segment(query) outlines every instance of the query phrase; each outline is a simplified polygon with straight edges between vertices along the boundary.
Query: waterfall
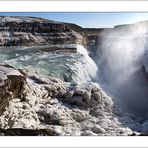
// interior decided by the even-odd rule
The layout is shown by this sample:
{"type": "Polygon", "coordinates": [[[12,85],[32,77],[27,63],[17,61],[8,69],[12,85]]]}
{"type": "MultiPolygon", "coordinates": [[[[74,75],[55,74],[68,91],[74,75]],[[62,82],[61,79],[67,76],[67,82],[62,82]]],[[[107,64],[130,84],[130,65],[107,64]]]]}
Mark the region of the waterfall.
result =
{"type": "Polygon", "coordinates": [[[77,53],[81,54],[87,57],[89,56],[88,52],[83,46],[78,44],[77,47],[77,53]]]}
{"type": "Polygon", "coordinates": [[[86,49],[82,46],[81,45],[77,45],[77,51],[78,55],[80,54],[79,58],[72,67],[73,71],[75,71],[74,77],[73,78],[75,82],[79,82],[81,83],[91,81],[96,81],[97,78],[98,68],[96,64],[91,58],[90,56],[89,58],[89,54],[87,50],[88,49],[86,49]]]}
{"type": "Polygon", "coordinates": [[[99,69],[99,74],[98,76],[101,81],[102,85],[108,92],[114,96],[114,101],[118,102],[121,106],[126,106],[126,110],[127,109],[135,114],[144,115],[148,113],[147,103],[148,105],[148,82],[146,74],[143,67],[143,62],[144,54],[147,44],[147,36],[141,32],[140,32],[139,28],[143,28],[141,27],[134,29],[134,33],[133,31],[127,33],[126,30],[124,35],[120,33],[120,31],[116,32],[116,34],[112,33],[109,33],[102,37],[102,39],[101,44],[99,49],[97,49],[97,55],[96,59],[95,59],[99,69]]]}

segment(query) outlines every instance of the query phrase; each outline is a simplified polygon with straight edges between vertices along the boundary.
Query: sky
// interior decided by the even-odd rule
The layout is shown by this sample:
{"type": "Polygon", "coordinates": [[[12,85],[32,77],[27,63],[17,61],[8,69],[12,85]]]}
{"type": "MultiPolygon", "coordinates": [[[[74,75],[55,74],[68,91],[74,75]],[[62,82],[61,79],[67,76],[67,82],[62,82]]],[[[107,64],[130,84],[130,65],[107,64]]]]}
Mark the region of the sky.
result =
{"type": "Polygon", "coordinates": [[[52,20],[65,22],[74,23],[83,27],[85,27],[92,28],[90,27],[97,28],[102,28],[112,27],[116,25],[123,24],[135,23],[139,21],[146,20],[148,20],[148,13],[122,13],[118,12],[112,13],[114,12],[107,13],[97,12],[99,13],[94,13],[88,12],[90,13],[82,12],[84,13],[74,12],[73,13],[71,12],[50,12],[46,13],[42,12],[26,12],[22,13],[18,12],[14,13],[14,12],[9,13],[5,12],[1,12],[0,15],[1,16],[30,16],[46,18],[52,20]]]}

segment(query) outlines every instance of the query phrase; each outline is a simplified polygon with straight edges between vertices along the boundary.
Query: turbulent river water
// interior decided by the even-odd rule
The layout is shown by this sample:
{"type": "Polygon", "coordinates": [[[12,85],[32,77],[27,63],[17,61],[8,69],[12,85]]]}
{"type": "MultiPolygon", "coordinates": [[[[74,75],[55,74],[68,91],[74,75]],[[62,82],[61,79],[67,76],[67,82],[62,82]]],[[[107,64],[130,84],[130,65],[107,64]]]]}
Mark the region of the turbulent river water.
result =
{"type": "Polygon", "coordinates": [[[44,47],[18,47],[0,48],[0,62],[4,64],[8,64],[21,68],[32,70],[32,69],[44,74],[60,78],[66,81],[74,83],[81,83],[95,80],[97,73],[98,69],[96,64],[95,63],[89,56],[87,50],[83,47],[79,45],[74,45],[77,49],[78,54],[70,53],[57,53],[45,52],[40,49],[44,47]]]}

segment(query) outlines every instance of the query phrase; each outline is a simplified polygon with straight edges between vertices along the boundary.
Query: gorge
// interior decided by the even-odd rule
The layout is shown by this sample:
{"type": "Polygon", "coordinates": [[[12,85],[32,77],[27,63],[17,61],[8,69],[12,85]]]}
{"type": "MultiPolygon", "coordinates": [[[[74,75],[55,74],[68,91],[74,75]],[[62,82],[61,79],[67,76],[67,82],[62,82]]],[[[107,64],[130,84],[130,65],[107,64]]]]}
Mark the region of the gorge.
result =
{"type": "Polygon", "coordinates": [[[84,136],[111,135],[134,135],[147,134],[148,130],[148,110],[147,106],[148,102],[148,80],[147,76],[148,70],[148,51],[148,22],[144,21],[133,24],[115,26],[114,28],[83,28],[74,24],[53,21],[41,18],[29,17],[7,17],[1,16],[0,19],[0,106],[0,135],[7,135],[80,135],[84,136]]]}

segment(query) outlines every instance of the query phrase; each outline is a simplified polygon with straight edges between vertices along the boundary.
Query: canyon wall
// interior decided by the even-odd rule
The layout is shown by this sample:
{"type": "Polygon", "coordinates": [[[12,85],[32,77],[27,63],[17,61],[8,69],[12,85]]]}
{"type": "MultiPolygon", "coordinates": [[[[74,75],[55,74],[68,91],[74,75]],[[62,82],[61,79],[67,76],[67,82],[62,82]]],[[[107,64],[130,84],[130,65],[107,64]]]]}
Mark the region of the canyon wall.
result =
{"type": "Polygon", "coordinates": [[[57,44],[61,45],[66,44],[75,44],[86,45],[86,41],[85,34],[82,28],[76,25],[72,24],[62,23],[48,20],[40,18],[26,17],[0,17],[0,46],[29,46],[50,45],[56,46],[57,44]]]}

